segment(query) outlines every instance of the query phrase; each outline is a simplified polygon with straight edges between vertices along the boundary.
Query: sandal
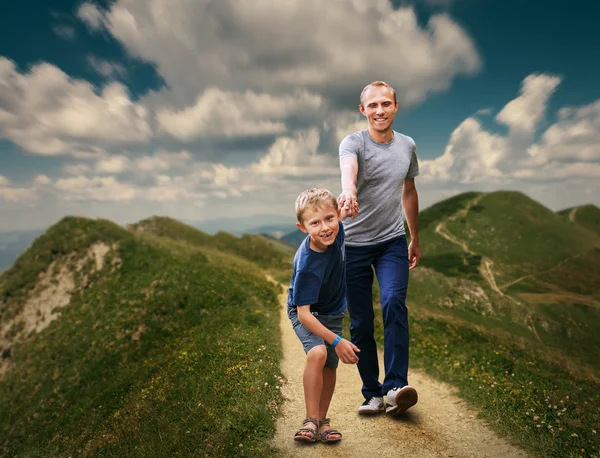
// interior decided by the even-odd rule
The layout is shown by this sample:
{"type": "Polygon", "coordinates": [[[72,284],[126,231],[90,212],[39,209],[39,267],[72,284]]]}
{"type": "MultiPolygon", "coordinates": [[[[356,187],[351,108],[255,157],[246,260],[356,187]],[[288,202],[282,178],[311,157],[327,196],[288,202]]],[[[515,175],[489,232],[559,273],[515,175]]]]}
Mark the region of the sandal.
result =
{"type": "Polygon", "coordinates": [[[306,424],[311,423],[315,424],[318,429],[319,425],[319,421],[309,418],[305,418],[302,423],[302,427],[297,430],[294,436],[294,440],[298,441],[309,442],[313,443],[320,439],[317,431],[313,428],[305,426],[306,424]],[[304,435],[300,433],[305,432],[311,433],[308,435],[304,435]]]}
{"type": "MultiPolygon", "coordinates": [[[[320,433],[320,441],[326,443],[337,442],[341,441],[342,437],[342,433],[337,430],[333,429],[329,429],[320,433]],[[337,435],[337,437],[330,437],[333,435],[337,435]]],[[[326,418],[318,422],[319,429],[321,426],[330,426],[330,418],[326,418]]]]}

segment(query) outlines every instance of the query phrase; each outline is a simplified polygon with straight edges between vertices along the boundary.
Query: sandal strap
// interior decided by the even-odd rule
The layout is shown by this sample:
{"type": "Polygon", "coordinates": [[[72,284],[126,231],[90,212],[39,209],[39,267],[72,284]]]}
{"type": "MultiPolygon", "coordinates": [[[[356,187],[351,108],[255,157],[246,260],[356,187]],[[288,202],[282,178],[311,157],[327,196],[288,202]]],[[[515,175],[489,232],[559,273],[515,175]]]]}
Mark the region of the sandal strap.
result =
{"type": "Polygon", "coordinates": [[[321,437],[324,437],[329,438],[331,434],[332,435],[338,435],[340,439],[342,437],[342,433],[339,431],[335,429],[329,429],[331,430],[323,431],[324,432],[320,433],[321,437]]]}
{"type": "Polygon", "coordinates": [[[325,426],[331,425],[330,424],[330,418],[326,418],[324,419],[319,421],[318,425],[320,426],[318,427],[325,426]]]}
{"type": "Polygon", "coordinates": [[[319,421],[311,418],[306,417],[302,422],[302,425],[306,425],[308,423],[312,423],[319,427],[319,421]]]}

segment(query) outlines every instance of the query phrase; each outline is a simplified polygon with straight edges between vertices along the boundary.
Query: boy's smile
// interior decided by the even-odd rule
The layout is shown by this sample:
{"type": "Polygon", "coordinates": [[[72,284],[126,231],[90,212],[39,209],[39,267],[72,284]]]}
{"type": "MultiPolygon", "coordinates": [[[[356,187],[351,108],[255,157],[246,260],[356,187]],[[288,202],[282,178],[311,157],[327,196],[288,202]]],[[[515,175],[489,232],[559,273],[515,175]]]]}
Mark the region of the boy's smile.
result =
{"type": "Polygon", "coordinates": [[[321,252],[326,251],[329,246],[333,244],[339,231],[339,221],[338,212],[330,205],[323,205],[319,207],[310,208],[305,211],[302,217],[303,223],[297,223],[297,226],[304,232],[309,234],[310,238],[310,248],[316,251],[321,252]]]}

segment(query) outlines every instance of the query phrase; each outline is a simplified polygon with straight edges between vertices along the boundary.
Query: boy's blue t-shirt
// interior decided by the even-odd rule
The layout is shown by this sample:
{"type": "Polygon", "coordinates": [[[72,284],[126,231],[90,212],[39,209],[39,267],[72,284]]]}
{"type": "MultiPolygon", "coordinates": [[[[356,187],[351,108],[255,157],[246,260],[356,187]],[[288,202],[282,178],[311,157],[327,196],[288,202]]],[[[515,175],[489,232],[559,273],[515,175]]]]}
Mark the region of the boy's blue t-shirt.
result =
{"type": "Polygon", "coordinates": [[[294,307],[306,305],[310,305],[311,312],[328,315],[338,314],[345,310],[346,282],[345,251],[344,241],[345,237],[343,226],[340,221],[339,226],[339,232],[333,244],[324,252],[316,252],[310,248],[310,236],[306,237],[296,252],[293,263],[293,271],[288,294],[288,307],[294,307]]]}

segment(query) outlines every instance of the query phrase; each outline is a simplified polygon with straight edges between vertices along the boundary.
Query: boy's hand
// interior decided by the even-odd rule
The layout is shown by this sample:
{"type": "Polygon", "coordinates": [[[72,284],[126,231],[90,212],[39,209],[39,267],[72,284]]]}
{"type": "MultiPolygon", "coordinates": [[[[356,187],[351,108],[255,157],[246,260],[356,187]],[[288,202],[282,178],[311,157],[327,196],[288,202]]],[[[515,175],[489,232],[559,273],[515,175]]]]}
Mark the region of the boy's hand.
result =
{"type": "Polygon", "coordinates": [[[338,208],[345,210],[344,211],[344,216],[348,216],[353,218],[357,215],[359,209],[356,194],[352,192],[348,191],[343,191],[339,196],[337,200],[338,202],[338,208]]]}
{"type": "Polygon", "coordinates": [[[352,343],[345,339],[341,339],[335,347],[336,353],[342,362],[346,364],[356,364],[358,361],[358,357],[357,353],[361,351],[352,343]]]}
{"type": "Polygon", "coordinates": [[[357,200],[352,203],[347,201],[342,205],[338,205],[338,217],[340,221],[343,221],[347,216],[351,216],[353,218],[358,214],[359,206],[357,200]]]}

